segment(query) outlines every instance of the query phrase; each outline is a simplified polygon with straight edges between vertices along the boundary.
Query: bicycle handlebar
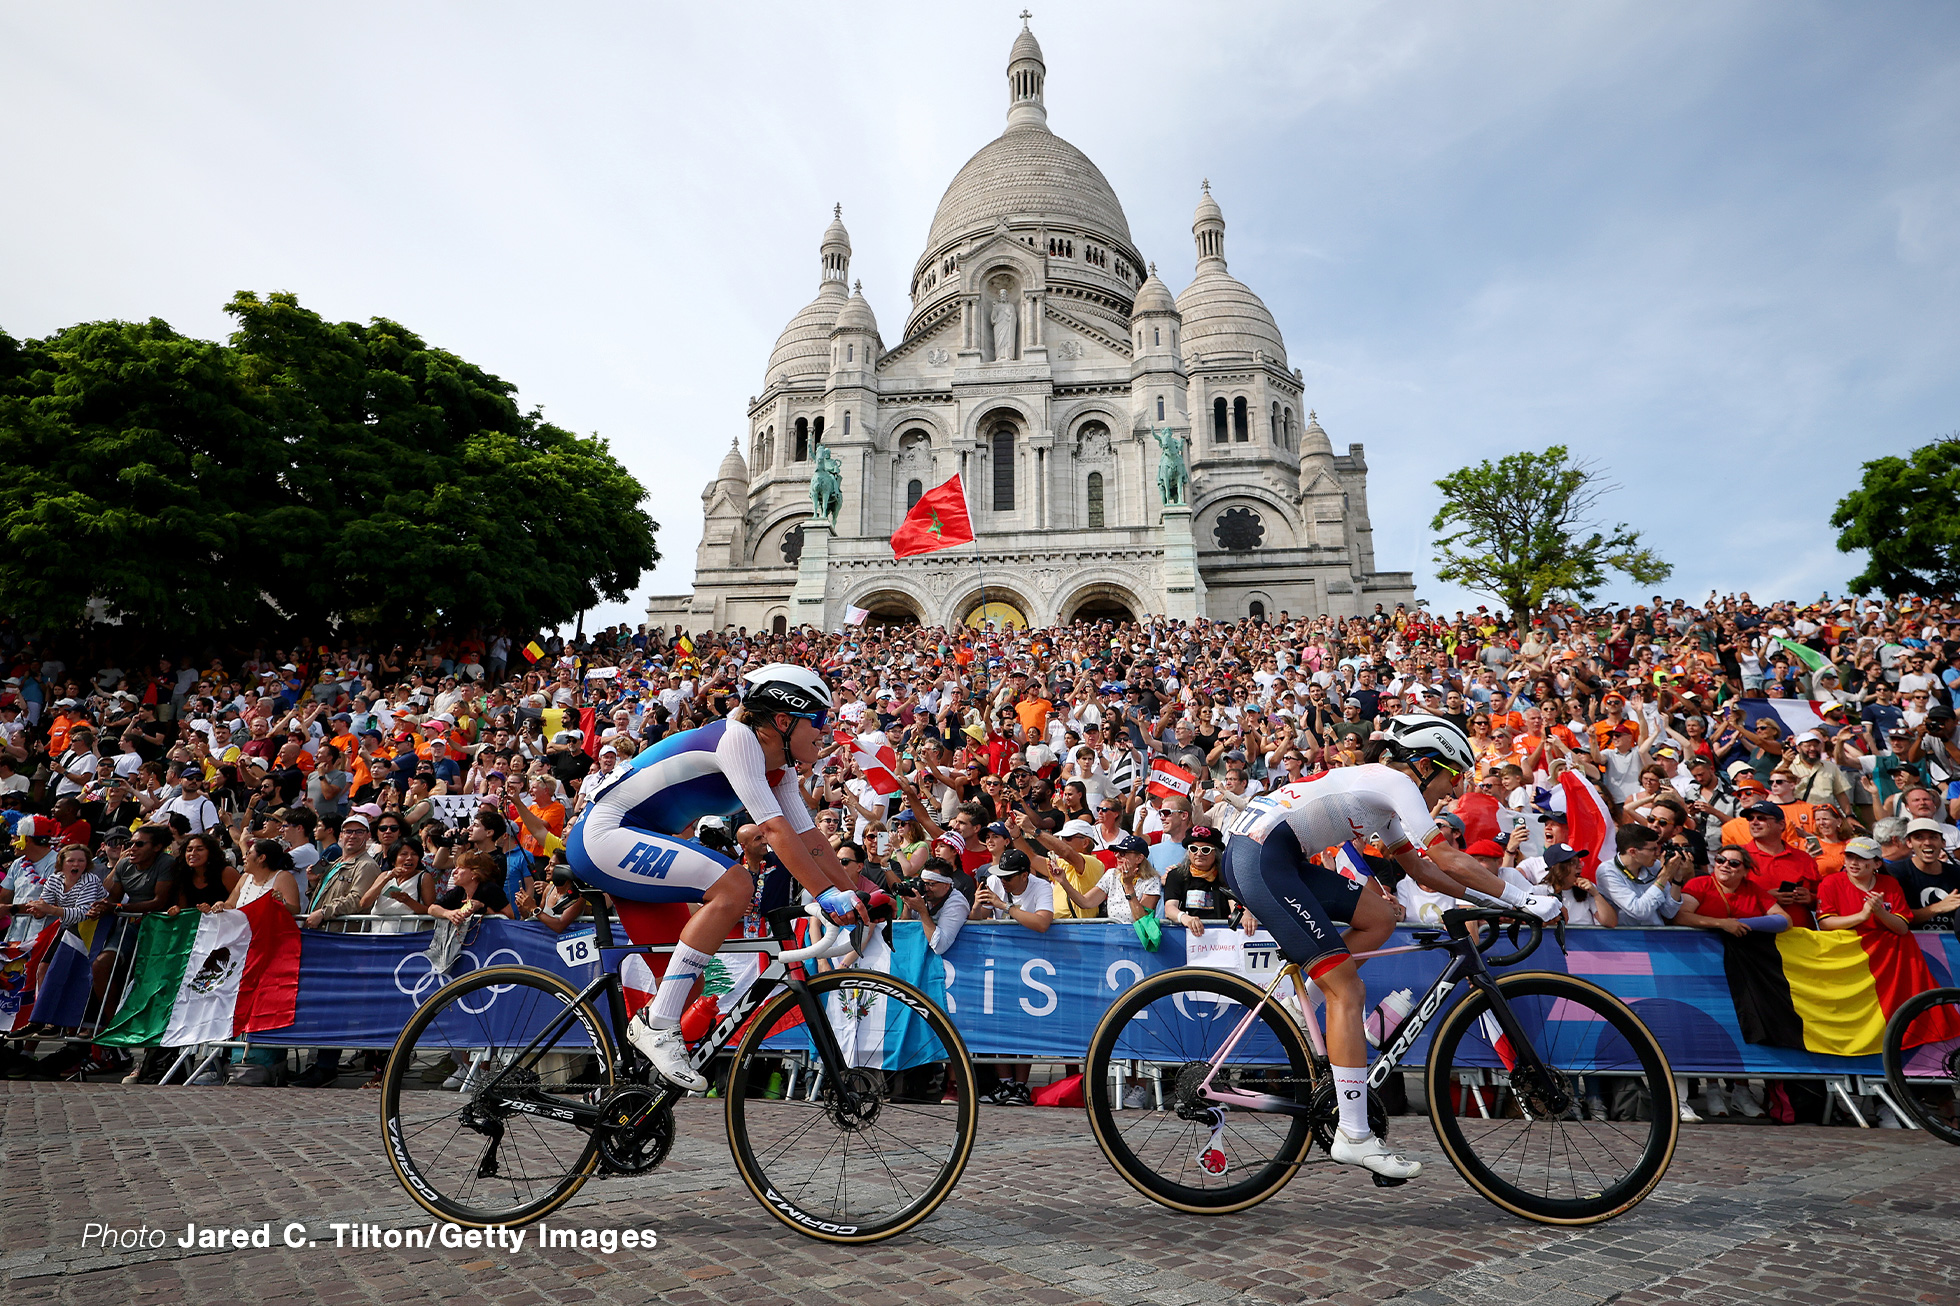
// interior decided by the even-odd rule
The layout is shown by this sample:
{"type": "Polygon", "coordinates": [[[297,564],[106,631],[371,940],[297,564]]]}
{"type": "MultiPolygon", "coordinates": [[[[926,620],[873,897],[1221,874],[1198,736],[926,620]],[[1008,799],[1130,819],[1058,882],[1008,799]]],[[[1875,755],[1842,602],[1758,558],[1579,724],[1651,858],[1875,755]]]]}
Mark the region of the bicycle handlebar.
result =
{"type": "MultiPolygon", "coordinates": [[[[1485,931],[1477,941],[1477,950],[1486,955],[1486,964],[1495,968],[1515,964],[1530,956],[1541,944],[1546,922],[1530,912],[1507,908],[1452,908],[1444,912],[1442,919],[1446,929],[1453,937],[1467,937],[1469,922],[1479,921],[1492,923],[1509,922],[1508,934],[1514,946],[1512,951],[1496,956],[1488,955],[1498,942],[1499,930],[1495,928],[1485,931]],[[1530,939],[1519,947],[1517,926],[1521,923],[1530,927],[1530,939]]],[[[1564,921],[1562,917],[1553,923],[1554,934],[1563,952],[1564,948],[1564,921]]]]}
{"type": "Polygon", "coordinates": [[[807,914],[821,928],[821,935],[817,941],[803,948],[783,951],[779,955],[779,960],[786,964],[828,959],[851,951],[857,946],[856,927],[834,925],[826,919],[820,909],[812,905],[807,914]]]}

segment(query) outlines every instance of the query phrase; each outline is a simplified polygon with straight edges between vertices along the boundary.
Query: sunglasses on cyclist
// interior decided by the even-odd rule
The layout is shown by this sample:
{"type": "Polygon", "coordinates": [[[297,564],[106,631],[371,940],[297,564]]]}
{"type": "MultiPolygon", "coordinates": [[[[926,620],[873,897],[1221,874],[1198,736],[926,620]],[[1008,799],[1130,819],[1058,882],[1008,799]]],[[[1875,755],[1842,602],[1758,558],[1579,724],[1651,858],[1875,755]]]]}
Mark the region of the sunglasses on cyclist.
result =
{"type": "Polygon", "coordinates": [[[808,721],[820,732],[826,728],[828,717],[828,711],[823,712],[807,713],[786,712],[785,714],[798,719],[808,721]]]}

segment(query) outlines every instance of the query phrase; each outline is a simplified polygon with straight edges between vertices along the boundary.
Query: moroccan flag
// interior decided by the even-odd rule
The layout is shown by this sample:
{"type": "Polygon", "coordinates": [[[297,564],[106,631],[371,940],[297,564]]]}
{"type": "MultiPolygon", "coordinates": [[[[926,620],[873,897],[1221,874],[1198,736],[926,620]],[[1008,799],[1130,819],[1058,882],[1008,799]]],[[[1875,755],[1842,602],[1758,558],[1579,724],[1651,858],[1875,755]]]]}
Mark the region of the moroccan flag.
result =
{"type": "Polygon", "coordinates": [[[896,557],[908,557],[970,542],[974,539],[960,478],[955,477],[925,493],[909,512],[891,539],[891,546],[896,557]]]}
{"type": "MultiPolygon", "coordinates": [[[[1874,963],[1857,931],[1791,929],[1772,935],[1754,932],[1738,938],[1723,934],[1724,966],[1738,1020],[1746,1042],[1848,1056],[1878,1053],[1888,1016],[1914,994],[1934,984],[1915,940],[1897,950],[1905,965],[1874,963]]],[[[1921,1041],[1960,1036],[1960,1028],[1940,1029],[1931,1020],[1914,1024],[1913,1035],[1921,1041]]]]}
{"type": "Polygon", "coordinates": [[[533,640],[523,647],[521,651],[524,657],[532,663],[539,661],[544,655],[544,649],[537,641],[533,640]]]}
{"type": "Polygon", "coordinates": [[[242,909],[211,913],[144,916],[129,986],[117,1015],[95,1042],[111,1046],[179,1046],[287,1027],[294,1022],[302,938],[292,915],[276,895],[265,894],[242,909]]]}
{"type": "Polygon", "coordinates": [[[579,728],[583,735],[582,744],[583,752],[596,760],[600,747],[599,731],[597,719],[597,708],[580,708],[579,728]]]}
{"type": "Polygon", "coordinates": [[[1161,797],[1189,797],[1195,780],[1194,773],[1164,758],[1157,758],[1152,763],[1148,791],[1161,797]]]}

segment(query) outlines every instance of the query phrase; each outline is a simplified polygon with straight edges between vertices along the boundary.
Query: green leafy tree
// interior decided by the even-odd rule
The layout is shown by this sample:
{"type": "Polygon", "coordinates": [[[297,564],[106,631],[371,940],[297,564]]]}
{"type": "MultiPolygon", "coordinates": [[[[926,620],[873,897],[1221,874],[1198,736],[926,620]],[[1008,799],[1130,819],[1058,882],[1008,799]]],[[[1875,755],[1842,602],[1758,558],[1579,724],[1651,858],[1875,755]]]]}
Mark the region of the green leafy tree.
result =
{"type": "Polygon", "coordinates": [[[1572,462],[1565,446],[1552,446],[1541,453],[1523,452],[1458,470],[1435,482],[1445,500],[1432,521],[1437,579],[1495,596],[1515,617],[1529,618],[1548,597],[1565,596],[1589,602],[1612,569],[1645,586],[1663,581],[1673,569],[1622,523],[1605,530],[1591,520],[1600,499],[1614,487],[1602,482],[1595,468],[1572,462]]]}
{"type": "Polygon", "coordinates": [[[1843,552],[1866,550],[1868,565],[1849,585],[1860,596],[1876,589],[1887,595],[1951,596],[1960,589],[1960,431],[1912,451],[1907,457],[1887,456],[1864,463],[1861,485],[1838,502],[1830,523],[1840,530],[1836,546],[1843,552]]]}
{"type": "Polygon", "coordinates": [[[406,638],[432,626],[553,626],[603,599],[622,601],[659,557],[642,490],[598,438],[580,438],[518,407],[513,386],[389,321],[331,324],[287,294],[238,294],[227,307],[239,325],[226,346],[183,338],[160,322],[83,324],[42,342],[0,338],[0,457],[30,473],[0,486],[0,603],[30,626],[77,622],[92,603],[148,633],[190,637],[290,625],[317,631],[326,620],[406,638]]]}

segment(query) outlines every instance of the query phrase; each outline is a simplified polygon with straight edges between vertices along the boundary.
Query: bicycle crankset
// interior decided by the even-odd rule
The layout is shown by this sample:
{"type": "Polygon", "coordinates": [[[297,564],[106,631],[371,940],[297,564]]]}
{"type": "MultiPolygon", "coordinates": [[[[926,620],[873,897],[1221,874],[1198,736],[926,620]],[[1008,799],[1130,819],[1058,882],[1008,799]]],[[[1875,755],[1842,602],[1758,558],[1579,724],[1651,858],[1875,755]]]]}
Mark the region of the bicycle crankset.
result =
{"type": "MultiPolygon", "coordinates": [[[[1309,1100],[1313,1139],[1323,1152],[1330,1151],[1334,1140],[1334,1130],[1339,1126],[1339,1113],[1334,1093],[1334,1086],[1330,1075],[1320,1081],[1309,1100]]],[[[1370,1127],[1374,1134],[1387,1140],[1389,1118],[1385,1105],[1377,1092],[1371,1086],[1368,1093],[1368,1118],[1370,1127]]],[[[1389,1184],[1407,1182],[1390,1180],[1389,1184]]],[[[1382,1183],[1381,1177],[1377,1175],[1377,1182],[1382,1183]]]]}
{"type": "Polygon", "coordinates": [[[606,1172],[622,1175],[638,1175],[653,1170],[667,1157],[676,1133],[671,1109],[662,1103],[662,1095],[646,1087],[628,1086],[611,1093],[602,1107],[600,1123],[593,1129],[600,1160],[606,1172]]]}

